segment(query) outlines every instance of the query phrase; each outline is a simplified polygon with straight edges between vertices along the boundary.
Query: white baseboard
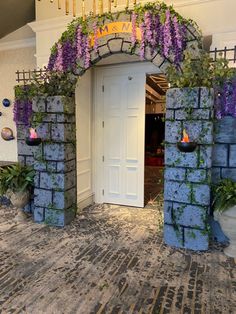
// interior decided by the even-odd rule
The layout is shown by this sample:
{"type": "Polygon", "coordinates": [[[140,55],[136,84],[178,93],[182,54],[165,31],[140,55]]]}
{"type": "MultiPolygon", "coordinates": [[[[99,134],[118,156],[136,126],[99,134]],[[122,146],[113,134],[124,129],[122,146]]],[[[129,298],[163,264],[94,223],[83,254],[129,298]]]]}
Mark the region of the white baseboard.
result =
{"type": "Polygon", "coordinates": [[[94,202],[94,194],[92,194],[94,193],[90,194],[85,197],[81,198],[77,200],[77,211],[79,212],[86,207],[93,204],[94,202]]]}

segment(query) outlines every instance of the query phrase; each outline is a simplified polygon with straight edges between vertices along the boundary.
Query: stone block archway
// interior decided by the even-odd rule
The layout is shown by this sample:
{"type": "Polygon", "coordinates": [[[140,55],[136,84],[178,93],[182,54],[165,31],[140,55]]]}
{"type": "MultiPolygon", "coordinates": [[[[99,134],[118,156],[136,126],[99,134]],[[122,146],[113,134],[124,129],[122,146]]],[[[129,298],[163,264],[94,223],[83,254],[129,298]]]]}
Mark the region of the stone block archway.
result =
{"type": "MultiPolygon", "coordinates": [[[[29,160],[32,164],[32,158],[39,155],[43,162],[34,163],[36,173],[34,203],[34,212],[35,220],[39,222],[45,222],[52,225],[63,226],[71,221],[74,217],[76,201],[76,167],[70,166],[75,164],[76,156],[76,150],[72,150],[75,140],[71,127],[75,129],[75,120],[72,115],[75,110],[75,104],[74,99],[70,99],[63,97],[49,97],[43,100],[41,106],[36,98],[33,108],[35,113],[39,113],[43,115],[39,132],[46,132],[45,142],[38,150],[34,152],[27,150],[21,138],[17,139],[21,146],[19,159],[29,160]],[[68,102],[70,108],[68,112],[68,102]]],[[[98,39],[96,49],[93,45],[89,52],[90,56],[89,66],[85,67],[81,66],[75,68],[73,63],[69,64],[67,70],[69,74],[80,76],[90,67],[94,66],[102,59],[115,54],[126,54],[140,56],[141,45],[137,44],[133,45],[131,37],[132,29],[132,12],[128,13],[121,13],[115,20],[104,19],[104,26],[98,29],[100,35],[98,39]],[[107,29],[117,21],[126,31],[114,30],[106,34],[107,29]]],[[[175,57],[171,53],[167,56],[163,55],[158,47],[154,50],[147,42],[144,51],[144,60],[151,62],[165,74],[169,65],[175,63],[175,57]]],[[[201,44],[198,31],[190,24],[186,25],[185,42],[185,50],[197,55],[201,44]]],[[[174,108],[168,107],[168,115],[173,117],[165,124],[167,129],[175,127],[175,131],[180,136],[179,131],[183,129],[183,124],[188,123],[187,118],[183,116],[176,123],[177,115],[174,108]]],[[[56,53],[52,54],[49,61],[49,67],[54,70],[62,68],[63,51],[61,41],[56,46],[56,53]]],[[[194,233],[194,237],[186,243],[177,246],[185,247],[195,249],[207,249],[207,239],[199,243],[199,237],[191,229],[190,232],[194,233]],[[196,242],[193,238],[197,238],[196,242]]],[[[165,210],[165,231],[169,236],[171,227],[175,227],[176,219],[173,222],[174,212],[174,205],[172,204],[170,216],[169,211],[165,210]]],[[[165,192],[166,204],[170,203],[168,189],[173,189],[176,184],[176,178],[169,178],[168,174],[173,176],[169,169],[166,169],[166,180],[171,182],[165,192]]],[[[176,245],[176,236],[165,238],[166,242],[171,245],[176,245]]],[[[166,149],[167,155],[171,153],[172,146],[167,144],[166,149]]],[[[68,59],[76,61],[72,51],[66,61],[68,63],[68,59]]],[[[203,114],[203,107],[196,108],[196,110],[201,111],[200,116],[203,114]]],[[[204,231],[204,227],[194,225],[199,232],[199,228],[204,231]]],[[[183,169],[175,169],[175,172],[179,174],[183,169]]],[[[178,99],[169,95],[169,99],[174,98],[178,103],[178,99]]],[[[197,180],[198,175],[195,173],[193,177],[197,180]]],[[[189,180],[184,173],[184,180],[189,180]]],[[[190,202],[187,205],[197,205],[190,202]]],[[[208,110],[212,109],[209,104],[208,110]]],[[[205,177],[208,178],[208,171],[205,177]]],[[[189,227],[188,223],[185,227],[189,227]]],[[[181,226],[182,230],[186,230],[181,226]]],[[[180,186],[178,189],[181,192],[180,186]]],[[[208,205],[204,203],[203,206],[208,205]]]]}

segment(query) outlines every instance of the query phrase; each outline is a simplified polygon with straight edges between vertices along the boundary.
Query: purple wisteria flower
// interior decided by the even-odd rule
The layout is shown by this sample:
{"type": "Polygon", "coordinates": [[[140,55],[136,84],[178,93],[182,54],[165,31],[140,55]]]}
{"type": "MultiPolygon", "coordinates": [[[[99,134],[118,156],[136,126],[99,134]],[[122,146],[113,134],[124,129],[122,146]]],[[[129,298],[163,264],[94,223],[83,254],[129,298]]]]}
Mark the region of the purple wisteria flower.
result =
{"type": "Polygon", "coordinates": [[[17,126],[23,124],[25,127],[29,127],[30,125],[30,121],[32,114],[32,104],[31,100],[27,99],[17,99],[15,100],[13,109],[14,117],[13,119],[17,126]]]}
{"type": "Polygon", "coordinates": [[[166,12],[166,19],[163,30],[164,42],[163,53],[164,57],[168,58],[170,50],[172,44],[171,31],[171,17],[170,12],[168,9],[166,12]]]}
{"type": "Polygon", "coordinates": [[[173,21],[173,36],[174,40],[173,41],[174,45],[173,50],[174,48],[175,60],[175,64],[179,64],[182,58],[183,52],[183,39],[181,31],[181,28],[179,24],[176,16],[174,16],[173,21]]]}
{"type": "Polygon", "coordinates": [[[229,80],[225,82],[224,82],[223,86],[219,86],[215,87],[215,109],[216,117],[217,119],[221,119],[226,116],[232,116],[236,118],[236,78],[231,79],[233,80],[229,80]]]}
{"type": "Polygon", "coordinates": [[[74,44],[69,40],[66,40],[63,44],[62,49],[63,65],[63,69],[65,72],[71,70],[72,70],[75,68],[76,60],[76,48],[74,44]]]}
{"type": "Polygon", "coordinates": [[[146,35],[146,41],[148,42],[152,49],[153,52],[155,47],[156,42],[154,38],[154,26],[153,17],[151,13],[149,12],[145,12],[145,19],[146,35]]]}
{"type": "Polygon", "coordinates": [[[50,55],[49,61],[47,66],[47,70],[50,71],[52,71],[54,68],[58,53],[56,49],[56,52],[50,55]]]}
{"type": "Polygon", "coordinates": [[[94,41],[94,46],[93,48],[96,53],[98,53],[98,28],[96,20],[93,24],[94,41]]]}
{"type": "Polygon", "coordinates": [[[85,49],[84,64],[85,69],[88,69],[90,66],[91,57],[90,54],[90,40],[88,36],[87,36],[84,38],[85,42],[85,49]]]}
{"type": "Polygon", "coordinates": [[[80,24],[77,28],[76,35],[76,41],[77,55],[77,59],[81,59],[84,53],[84,39],[83,41],[84,34],[82,32],[82,28],[80,24]]]}
{"type": "Polygon", "coordinates": [[[145,59],[145,24],[143,23],[142,22],[140,26],[141,36],[140,49],[139,56],[140,54],[140,59],[143,60],[145,59]]]}
{"type": "Polygon", "coordinates": [[[135,12],[133,12],[132,15],[132,30],[131,39],[131,43],[132,47],[135,46],[137,38],[137,34],[136,23],[137,16],[135,12]]]}
{"type": "Polygon", "coordinates": [[[58,72],[63,72],[63,53],[62,44],[60,43],[58,43],[57,48],[57,56],[54,66],[53,70],[60,71],[58,72]]]}

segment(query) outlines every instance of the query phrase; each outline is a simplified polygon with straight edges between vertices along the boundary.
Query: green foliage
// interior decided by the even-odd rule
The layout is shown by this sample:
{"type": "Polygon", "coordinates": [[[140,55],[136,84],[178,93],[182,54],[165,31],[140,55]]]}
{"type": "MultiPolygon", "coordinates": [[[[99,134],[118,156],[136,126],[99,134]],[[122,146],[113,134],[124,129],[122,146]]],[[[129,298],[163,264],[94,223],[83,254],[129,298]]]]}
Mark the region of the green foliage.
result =
{"type": "Polygon", "coordinates": [[[24,166],[18,163],[17,164],[5,167],[1,167],[0,170],[0,195],[4,195],[7,191],[8,190],[10,190],[14,192],[22,192],[27,190],[33,185],[34,179],[34,172],[33,168],[28,166],[24,166]]]}
{"type": "Polygon", "coordinates": [[[189,52],[184,52],[184,60],[182,63],[181,68],[174,65],[170,65],[167,70],[167,76],[168,80],[172,87],[184,88],[185,87],[202,87],[202,86],[210,88],[216,85],[220,85],[226,80],[231,78],[236,74],[235,69],[228,67],[228,61],[222,58],[218,58],[215,63],[206,51],[201,51],[199,57],[197,58],[189,52]]]}
{"type": "Polygon", "coordinates": [[[236,182],[235,182],[230,179],[224,179],[217,185],[213,187],[214,198],[213,199],[213,207],[214,211],[223,212],[231,207],[235,206],[236,204],[236,182]]]}

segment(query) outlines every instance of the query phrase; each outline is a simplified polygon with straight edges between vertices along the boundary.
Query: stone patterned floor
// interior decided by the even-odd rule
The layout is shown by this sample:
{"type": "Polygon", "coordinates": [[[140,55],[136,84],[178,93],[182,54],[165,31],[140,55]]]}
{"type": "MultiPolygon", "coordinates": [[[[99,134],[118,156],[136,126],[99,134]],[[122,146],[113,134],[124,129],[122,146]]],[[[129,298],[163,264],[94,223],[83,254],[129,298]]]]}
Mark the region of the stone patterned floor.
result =
{"type": "Polygon", "coordinates": [[[14,210],[6,208],[0,208],[0,313],[60,314],[75,313],[83,314],[102,313],[128,313],[147,314],[172,313],[197,314],[204,313],[221,314],[236,313],[236,284],[235,261],[223,255],[221,246],[212,246],[210,250],[204,253],[188,251],[170,248],[163,244],[160,225],[162,220],[161,213],[154,207],[142,209],[103,205],[91,207],[82,212],[71,225],[63,229],[34,224],[30,221],[24,224],[15,224],[12,219],[14,215],[14,210]]]}

